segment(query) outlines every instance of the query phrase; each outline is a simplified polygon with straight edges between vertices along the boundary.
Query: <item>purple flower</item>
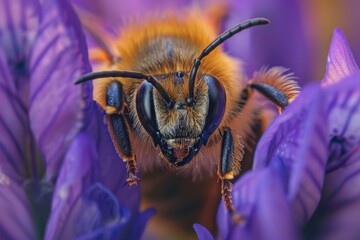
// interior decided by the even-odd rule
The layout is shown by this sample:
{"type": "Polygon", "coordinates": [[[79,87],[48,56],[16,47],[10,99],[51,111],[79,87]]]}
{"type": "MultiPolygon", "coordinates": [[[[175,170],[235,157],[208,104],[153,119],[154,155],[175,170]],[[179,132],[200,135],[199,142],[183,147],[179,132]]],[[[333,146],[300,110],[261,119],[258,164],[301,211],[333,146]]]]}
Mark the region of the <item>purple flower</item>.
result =
{"type": "MultiPolygon", "coordinates": [[[[11,239],[34,239],[43,235],[45,223],[50,211],[52,184],[46,176],[46,161],[59,161],[60,156],[52,156],[52,159],[42,157],[49,154],[47,146],[48,142],[41,145],[37,143],[37,138],[47,138],[53,134],[50,120],[55,108],[49,104],[46,110],[43,101],[49,101],[50,93],[39,89],[34,92],[33,87],[39,84],[44,79],[32,78],[30,71],[34,66],[31,60],[37,33],[40,25],[41,13],[41,7],[37,1],[9,1],[0,1],[1,12],[0,43],[0,97],[3,106],[0,111],[0,124],[1,132],[0,145],[1,173],[2,179],[0,193],[3,197],[1,221],[1,235],[11,239]],[[40,122],[34,122],[30,116],[37,106],[44,109],[38,111],[42,118],[40,122]],[[47,127],[51,130],[44,132],[47,127]],[[44,97],[44,99],[38,98],[36,96],[44,97]],[[36,102],[41,104],[35,106],[36,102]]],[[[61,136],[54,139],[54,145],[59,141],[64,143],[58,148],[54,147],[55,151],[65,147],[70,142],[61,136]]],[[[74,129],[76,125],[69,119],[68,127],[74,129]]],[[[66,96],[61,98],[53,96],[54,103],[60,101],[66,96]]],[[[53,79],[49,81],[49,85],[57,84],[53,79]]],[[[41,67],[41,61],[38,66],[41,67]]]]}
{"type": "MultiPolygon", "coordinates": [[[[129,191],[123,182],[118,184],[117,188],[113,193],[103,180],[101,174],[100,157],[96,151],[96,147],[95,143],[89,135],[85,133],[80,133],[73,140],[62,167],[54,195],[52,210],[52,214],[49,220],[46,233],[46,239],[119,239],[123,238],[132,239],[140,239],[143,230],[148,219],[153,213],[152,209],[141,214],[138,211],[138,206],[139,200],[133,197],[138,193],[129,191]]],[[[118,177],[114,174],[110,175],[116,182],[118,177]]]]}
{"type": "Polygon", "coordinates": [[[139,192],[137,187],[128,188],[125,184],[126,172],[125,165],[117,156],[110,140],[103,123],[101,112],[92,104],[91,85],[80,87],[73,84],[75,78],[91,70],[88,59],[86,44],[79,21],[67,0],[44,0],[41,4],[36,0],[16,0],[12,1],[0,0],[0,98],[2,105],[0,112],[0,192],[1,200],[0,235],[9,239],[32,239],[41,238],[50,239],[67,238],[96,239],[122,238],[139,239],[146,223],[152,212],[139,213],[139,192]]]}
{"type": "MultiPolygon", "coordinates": [[[[357,239],[360,235],[360,231],[357,225],[360,212],[360,192],[356,187],[360,180],[360,151],[360,125],[358,119],[360,115],[360,73],[352,55],[345,36],[340,30],[336,28],[330,49],[327,64],[327,72],[321,84],[313,84],[306,87],[299,96],[271,125],[265,133],[258,144],[255,155],[254,169],[236,182],[233,192],[234,203],[238,211],[246,217],[245,223],[238,225],[232,225],[226,210],[221,204],[218,213],[219,239],[299,239],[301,235],[308,239],[357,239]]],[[[212,237],[206,234],[206,229],[196,226],[196,230],[200,239],[211,239],[212,237]]]]}

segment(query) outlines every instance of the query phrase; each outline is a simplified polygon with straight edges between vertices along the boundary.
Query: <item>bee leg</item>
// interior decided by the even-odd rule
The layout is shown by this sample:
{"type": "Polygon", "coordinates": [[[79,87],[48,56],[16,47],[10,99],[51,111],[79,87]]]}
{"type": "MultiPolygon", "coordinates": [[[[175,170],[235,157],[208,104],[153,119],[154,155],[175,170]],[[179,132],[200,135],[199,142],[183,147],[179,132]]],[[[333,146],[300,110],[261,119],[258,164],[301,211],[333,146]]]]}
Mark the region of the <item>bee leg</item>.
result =
{"type": "Polygon", "coordinates": [[[233,177],[239,172],[240,166],[240,160],[236,158],[235,154],[236,150],[233,136],[232,136],[230,128],[225,127],[223,136],[221,154],[220,160],[218,166],[218,176],[221,183],[221,193],[226,207],[230,213],[232,218],[232,221],[237,224],[243,222],[244,218],[241,214],[237,212],[233,205],[231,193],[232,189],[232,184],[231,180],[235,178],[233,177]]]}
{"type": "Polygon", "coordinates": [[[137,171],[135,157],[131,144],[129,136],[128,126],[124,114],[127,109],[127,105],[124,100],[123,96],[122,85],[118,81],[114,81],[109,84],[106,93],[106,108],[105,110],[107,114],[105,120],[108,126],[108,129],[117,152],[126,164],[128,176],[127,181],[129,185],[136,184],[140,180],[136,175],[137,171]]]}
{"type": "Polygon", "coordinates": [[[272,102],[277,106],[279,114],[280,113],[281,113],[284,108],[288,105],[289,101],[289,100],[285,93],[282,92],[282,91],[275,87],[264,83],[251,83],[249,86],[250,89],[255,89],[272,102]]]}
{"type": "Polygon", "coordinates": [[[287,71],[286,69],[279,67],[274,67],[267,70],[263,70],[255,74],[253,78],[248,85],[246,91],[252,92],[253,89],[259,92],[277,106],[280,114],[290,102],[294,100],[300,91],[300,88],[296,81],[293,80],[294,76],[290,73],[286,73],[287,71]]]}

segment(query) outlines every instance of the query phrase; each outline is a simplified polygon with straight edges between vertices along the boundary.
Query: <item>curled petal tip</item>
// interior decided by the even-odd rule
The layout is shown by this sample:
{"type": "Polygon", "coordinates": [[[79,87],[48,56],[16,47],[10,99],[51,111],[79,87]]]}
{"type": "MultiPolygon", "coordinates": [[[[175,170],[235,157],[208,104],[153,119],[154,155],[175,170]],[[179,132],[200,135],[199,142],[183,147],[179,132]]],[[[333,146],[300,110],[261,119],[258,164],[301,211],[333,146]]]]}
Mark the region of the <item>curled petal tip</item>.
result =
{"type": "Polygon", "coordinates": [[[214,240],[214,239],[210,232],[203,226],[199,224],[194,224],[193,227],[199,239],[200,240],[214,240]]]}
{"type": "Polygon", "coordinates": [[[338,28],[335,28],[328,55],[326,67],[326,72],[323,81],[321,82],[322,86],[330,85],[343,79],[355,73],[359,69],[356,63],[351,50],[346,36],[342,30],[338,28]]]}

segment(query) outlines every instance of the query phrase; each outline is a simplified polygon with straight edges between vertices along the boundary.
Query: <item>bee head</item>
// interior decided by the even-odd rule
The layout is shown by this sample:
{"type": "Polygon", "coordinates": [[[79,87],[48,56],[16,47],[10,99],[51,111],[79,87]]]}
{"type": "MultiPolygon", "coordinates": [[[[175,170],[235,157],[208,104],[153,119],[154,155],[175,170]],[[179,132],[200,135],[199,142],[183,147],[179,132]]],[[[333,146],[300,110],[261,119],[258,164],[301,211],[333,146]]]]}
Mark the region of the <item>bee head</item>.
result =
{"type": "Polygon", "coordinates": [[[201,146],[207,143],[208,139],[211,135],[218,127],[225,113],[226,96],[224,87],[215,77],[208,75],[204,75],[200,77],[194,97],[194,101],[191,105],[186,102],[187,97],[183,88],[186,88],[183,83],[188,81],[183,79],[185,74],[178,72],[166,80],[175,83],[176,98],[171,98],[173,102],[171,106],[166,102],[159,92],[155,89],[153,85],[147,82],[142,82],[136,95],[136,106],[137,114],[142,125],[152,138],[155,145],[159,145],[165,158],[176,165],[182,165],[188,162],[199,151],[201,146]]]}

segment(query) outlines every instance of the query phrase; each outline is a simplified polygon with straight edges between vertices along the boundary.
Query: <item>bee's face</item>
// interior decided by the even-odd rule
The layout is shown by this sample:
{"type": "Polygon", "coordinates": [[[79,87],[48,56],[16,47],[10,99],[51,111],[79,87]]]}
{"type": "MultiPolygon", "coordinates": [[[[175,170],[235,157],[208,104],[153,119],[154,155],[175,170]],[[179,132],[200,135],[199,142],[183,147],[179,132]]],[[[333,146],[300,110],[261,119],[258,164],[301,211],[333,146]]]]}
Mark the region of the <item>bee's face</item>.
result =
{"type": "Polygon", "coordinates": [[[224,113],[226,97],[224,88],[216,78],[208,75],[203,76],[197,81],[197,85],[195,89],[194,101],[191,105],[187,102],[188,90],[188,76],[180,72],[162,78],[162,84],[173,100],[173,106],[169,107],[161,96],[150,84],[145,82],[141,85],[137,94],[136,100],[138,116],[145,129],[153,138],[155,145],[159,144],[164,157],[176,165],[182,165],[189,161],[199,151],[201,146],[206,143],[209,137],[221,122],[224,113]]]}
{"type": "Polygon", "coordinates": [[[168,83],[166,86],[171,86],[173,87],[167,89],[171,94],[175,102],[174,107],[170,109],[167,108],[162,98],[155,92],[154,102],[156,118],[160,132],[168,146],[174,149],[175,156],[179,159],[183,159],[188,154],[189,148],[193,147],[196,142],[200,139],[202,131],[205,125],[205,120],[207,113],[209,101],[208,100],[208,86],[203,82],[199,81],[197,89],[195,102],[193,106],[189,106],[186,101],[188,89],[188,85],[186,84],[188,81],[187,77],[179,78],[175,76],[174,78],[171,77],[167,79],[168,83]],[[170,82],[174,83],[170,85],[170,82]]]}

